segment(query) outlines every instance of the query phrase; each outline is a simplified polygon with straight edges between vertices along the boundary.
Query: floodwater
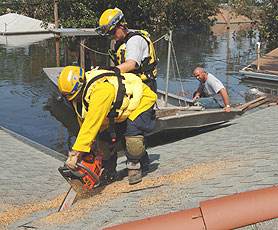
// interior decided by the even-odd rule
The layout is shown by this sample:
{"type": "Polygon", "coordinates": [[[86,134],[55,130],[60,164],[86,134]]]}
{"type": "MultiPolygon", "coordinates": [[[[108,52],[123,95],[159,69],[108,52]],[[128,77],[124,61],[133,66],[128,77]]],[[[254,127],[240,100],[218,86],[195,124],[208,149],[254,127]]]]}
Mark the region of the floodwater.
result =
{"type": "MultiPolygon", "coordinates": [[[[32,35],[32,40],[29,44],[26,36],[0,37],[0,61],[1,65],[0,78],[0,94],[1,98],[0,125],[34,141],[64,154],[65,155],[74,142],[75,138],[74,134],[66,128],[70,124],[58,120],[56,114],[62,111],[66,117],[68,110],[52,98],[51,83],[43,72],[43,67],[56,67],[56,49],[54,36],[37,42],[33,40],[39,35],[32,35]],[[12,42],[17,39],[21,42],[12,42]]],[[[203,66],[207,72],[215,74],[227,88],[231,103],[243,103],[249,100],[248,90],[255,87],[262,91],[276,94],[277,90],[272,84],[269,86],[246,80],[237,71],[257,59],[256,48],[258,37],[248,38],[247,34],[234,34],[232,29],[228,34],[224,28],[216,28],[213,32],[195,31],[181,31],[173,33],[173,44],[175,52],[172,56],[169,91],[173,93],[183,94],[192,99],[192,93],[198,86],[198,82],[193,76],[193,71],[196,66],[203,66]]],[[[161,39],[155,45],[160,62],[158,67],[158,85],[160,89],[165,89],[168,45],[167,41],[161,39]]],[[[66,55],[65,49],[61,48],[60,53],[61,66],[72,63],[75,59],[66,55]]],[[[94,49],[105,51],[105,41],[99,39],[90,46],[94,49]]],[[[99,65],[106,65],[108,58],[96,53],[96,58],[99,65]]],[[[152,39],[154,41],[162,36],[152,39]]],[[[261,53],[265,52],[262,47],[261,53]]]]}

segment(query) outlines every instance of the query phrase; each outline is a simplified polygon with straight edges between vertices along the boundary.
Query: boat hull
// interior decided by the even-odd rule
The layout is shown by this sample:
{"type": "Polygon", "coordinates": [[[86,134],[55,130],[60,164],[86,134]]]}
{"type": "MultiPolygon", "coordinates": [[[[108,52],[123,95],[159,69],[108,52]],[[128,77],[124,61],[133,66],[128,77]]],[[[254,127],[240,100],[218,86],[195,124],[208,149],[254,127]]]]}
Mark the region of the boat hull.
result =
{"type": "MultiPolygon", "coordinates": [[[[241,111],[240,109],[232,108],[232,111],[230,113],[226,113],[222,108],[216,109],[204,109],[197,106],[192,106],[192,100],[172,94],[169,94],[167,99],[169,107],[165,107],[165,92],[161,90],[158,90],[158,99],[156,108],[157,112],[157,116],[155,129],[150,133],[146,136],[151,136],[155,134],[160,133],[167,131],[182,131],[187,130],[197,129],[210,126],[222,124],[231,120],[237,115],[239,115],[241,111]]],[[[51,68],[45,68],[43,69],[45,73],[51,82],[51,89],[55,98],[62,99],[60,94],[57,86],[58,82],[58,77],[64,67],[53,67],[51,68]]],[[[72,116],[74,115],[74,111],[71,105],[71,103],[64,99],[58,103],[51,102],[55,104],[52,109],[57,108],[55,109],[61,112],[54,111],[50,112],[59,120],[62,121],[67,128],[71,129],[72,122],[68,122],[64,121],[70,116],[68,111],[66,115],[61,108],[57,109],[58,107],[67,106],[68,108],[72,108],[72,116]]]]}

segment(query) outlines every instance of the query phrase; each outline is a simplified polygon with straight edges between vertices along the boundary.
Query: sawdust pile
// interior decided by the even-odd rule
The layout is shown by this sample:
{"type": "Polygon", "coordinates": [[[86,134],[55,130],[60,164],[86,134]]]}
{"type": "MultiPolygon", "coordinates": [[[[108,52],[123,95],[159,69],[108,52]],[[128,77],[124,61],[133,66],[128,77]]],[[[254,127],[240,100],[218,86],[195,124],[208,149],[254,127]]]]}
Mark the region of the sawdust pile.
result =
{"type": "MultiPolygon", "coordinates": [[[[68,223],[76,219],[80,219],[84,215],[88,214],[90,210],[107,202],[107,201],[115,199],[133,191],[143,190],[149,188],[168,183],[173,184],[177,184],[182,182],[200,180],[226,167],[226,161],[218,161],[220,162],[215,162],[196,165],[192,167],[184,169],[174,174],[166,175],[161,177],[155,178],[151,178],[145,177],[141,183],[134,185],[129,185],[126,181],[122,182],[118,182],[108,185],[105,187],[96,188],[85,196],[80,199],[85,198],[87,199],[80,200],[69,209],[62,212],[52,214],[42,220],[45,224],[52,225],[59,225],[68,223]]],[[[151,205],[156,202],[163,197],[167,197],[168,192],[163,192],[165,193],[161,193],[156,197],[149,197],[148,199],[140,201],[139,205],[142,206],[147,205],[151,205]]]]}
{"type": "MultiPolygon", "coordinates": [[[[171,184],[178,184],[184,182],[190,183],[191,182],[195,181],[200,180],[218,172],[226,168],[227,162],[225,161],[218,161],[220,162],[215,162],[198,165],[188,168],[186,168],[182,170],[175,174],[163,177],[163,179],[167,179],[164,177],[168,177],[171,184]]],[[[165,191],[161,193],[154,193],[154,195],[140,201],[139,204],[141,206],[149,206],[159,202],[164,199],[166,199],[169,195],[169,191],[165,191]]],[[[164,183],[167,182],[166,180],[164,183]]]]}
{"type": "MultiPolygon", "coordinates": [[[[14,222],[23,218],[32,213],[40,211],[55,208],[59,209],[58,208],[62,201],[63,201],[64,197],[67,194],[61,194],[61,195],[56,198],[57,199],[47,201],[45,202],[37,202],[29,205],[27,204],[23,206],[25,207],[19,206],[11,206],[4,204],[0,204],[0,209],[5,211],[1,212],[0,213],[0,227],[5,227],[14,222]]],[[[33,202],[28,202],[31,203],[33,202]]]]}
{"type": "MultiPolygon", "coordinates": [[[[225,161],[217,161],[219,162],[206,163],[186,168],[174,174],[167,175],[156,178],[150,177],[149,176],[145,177],[141,183],[130,186],[127,181],[120,181],[106,186],[95,188],[90,192],[78,197],[78,201],[70,209],[60,212],[54,213],[40,220],[42,224],[52,226],[64,224],[74,221],[76,219],[80,219],[82,216],[88,214],[90,210],[103,204],[110,200],[116,199],[129,193],[135,191],[147,189],[159,185],[168,184],[189,183],[196,180],[200,180],[210,175],[211,174],[226,168],[227,162],[225,161]]],[[[0,224],[5,227],[15,221],[23,218],[32,213],[53,208],[57,208],[57,211],[66,194],[65,193],[53,200],[42,203],[37,203],[32,205],[21,207],[15,207],[5,208],[5,212],[0,212],[0,224]]],[[[163,197],[167,197],[167,191],[156,196],[150,197],[144,200],[140,200],[139,206],[151,205],[163,197]]]]}

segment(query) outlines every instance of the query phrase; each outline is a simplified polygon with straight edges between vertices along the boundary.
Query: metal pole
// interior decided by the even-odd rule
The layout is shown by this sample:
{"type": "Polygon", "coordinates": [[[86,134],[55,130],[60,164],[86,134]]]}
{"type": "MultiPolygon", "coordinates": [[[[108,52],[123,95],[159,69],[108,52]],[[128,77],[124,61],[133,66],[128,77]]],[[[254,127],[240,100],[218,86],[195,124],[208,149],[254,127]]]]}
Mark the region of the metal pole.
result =
{"type": "Polygon", "coordinates": [[[260,71],[260,42],[257,42],[257,71],[260,71]]]}
{"type": "Polygon", "coordinates": [[[172,37],[172,32],[170,29],[169,33],[168,48],[168,54],[167,65],[167,69],[166,82],[165,97],[164,106],[167,107],[168,101],[168,95],[169,79],[170,65],[171,53],[172,37]]]}

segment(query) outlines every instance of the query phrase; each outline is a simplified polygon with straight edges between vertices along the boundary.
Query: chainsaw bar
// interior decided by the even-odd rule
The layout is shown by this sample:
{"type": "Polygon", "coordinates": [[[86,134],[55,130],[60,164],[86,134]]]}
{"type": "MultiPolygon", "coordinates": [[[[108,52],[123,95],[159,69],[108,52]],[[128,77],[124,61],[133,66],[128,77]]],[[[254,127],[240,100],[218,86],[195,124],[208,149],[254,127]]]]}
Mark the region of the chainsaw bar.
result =
{"type": "Polygon", "coordinates": [[[58,170],[61,174],[71,186],[59,210],[60,212],[64,209],[69,208],[74,201],[74,200],[78,193],[79,195],[83,195],[87,193],[92,189],[100,184],[99,178],[101,173],[101,167],[102,155],[97,153],[97,155],[89,153],[83,153],[81,161],[76,163],[77,167],[76,169],[72,169],[66,165],[59,167],[58,170]]]}
{"type": "Polygon", "coordinates": [[[65,197],[58,210],[58,212],[62,211],[69,208],[73,203],[77,195],[77,193],[72,186],[71,186],[67,193],[67,195],[65,197]]]}

